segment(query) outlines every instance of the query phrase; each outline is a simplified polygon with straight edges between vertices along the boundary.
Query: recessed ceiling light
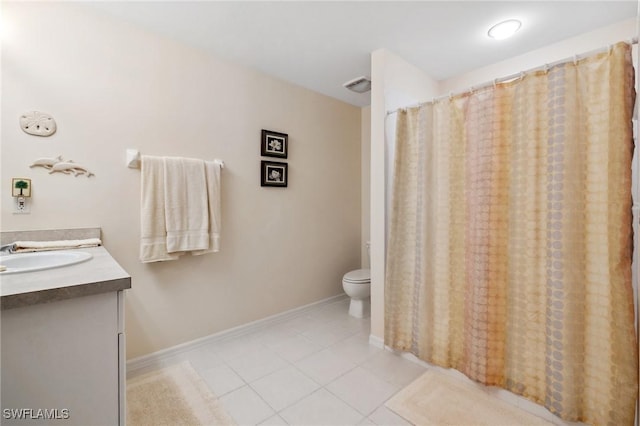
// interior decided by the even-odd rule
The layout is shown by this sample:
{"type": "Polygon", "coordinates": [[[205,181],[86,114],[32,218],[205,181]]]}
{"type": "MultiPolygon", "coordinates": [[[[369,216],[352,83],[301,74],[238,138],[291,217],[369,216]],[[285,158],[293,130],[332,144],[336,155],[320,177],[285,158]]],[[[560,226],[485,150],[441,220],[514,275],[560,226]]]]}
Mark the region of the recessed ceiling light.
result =
{"type": "Polygon", "coordinates": [[[490,28],[488,32],[488,36],[494,39],[499,40],[505,39],[511,36],[517,32],[520,28],[522,23],[519,20],[511,19],[499,23],[490,28]]]}

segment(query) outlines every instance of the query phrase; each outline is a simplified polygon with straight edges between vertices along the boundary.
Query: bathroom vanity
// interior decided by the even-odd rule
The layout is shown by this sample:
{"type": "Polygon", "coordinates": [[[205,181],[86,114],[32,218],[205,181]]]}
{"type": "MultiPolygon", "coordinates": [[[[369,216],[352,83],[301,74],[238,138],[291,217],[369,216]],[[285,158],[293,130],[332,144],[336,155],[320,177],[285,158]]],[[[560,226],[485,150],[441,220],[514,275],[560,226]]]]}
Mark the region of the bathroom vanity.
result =
{"type": "Polygon", "coordinates": [[[73,265],[26,273],[0,274],[1,316],[1,424],[124,425],[126,420],[125,405],[125,389],[124,290],[131,287],[131,278],[103,247],[76,249],[91,254],[92,259],[73,265]]]}

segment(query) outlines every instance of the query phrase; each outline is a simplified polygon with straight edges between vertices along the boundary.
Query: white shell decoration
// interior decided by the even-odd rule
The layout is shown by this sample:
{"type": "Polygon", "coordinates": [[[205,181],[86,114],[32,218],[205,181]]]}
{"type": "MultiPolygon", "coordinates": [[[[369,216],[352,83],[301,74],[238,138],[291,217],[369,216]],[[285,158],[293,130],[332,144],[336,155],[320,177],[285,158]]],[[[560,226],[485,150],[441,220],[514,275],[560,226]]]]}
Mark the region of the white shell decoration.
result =
{"type": "Polygon", "coordinates": [[[63,160],[61,155],[54,158],[40,158],[34,161],[29,167],[42,167],[48,170],[50,174],[58,172],[66,174],[72,174],[77,177],[79,175],[85,175],[88,177],[95,175],[86,168],[70,160],[63,160]]]}
{"type": "Polygon", "coordinates": [[[23,131],[31,135],[46,137],[51,135],[56,132],[57,126],[55,120],[48,114],[36,111],[33,111],[22,114],[20,117],[20,125],[23,131]]]}

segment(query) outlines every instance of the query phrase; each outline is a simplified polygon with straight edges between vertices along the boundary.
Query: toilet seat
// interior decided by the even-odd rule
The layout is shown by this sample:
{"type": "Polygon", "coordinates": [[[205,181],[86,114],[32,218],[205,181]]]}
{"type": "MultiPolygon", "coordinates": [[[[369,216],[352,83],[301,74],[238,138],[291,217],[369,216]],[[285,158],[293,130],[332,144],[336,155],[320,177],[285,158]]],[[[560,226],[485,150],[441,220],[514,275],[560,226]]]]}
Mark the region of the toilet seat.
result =
{"type": "Polygon", "coordinates": [[[343,277],[343,282],[355,284],[366,284],[370,283],[371,279],[370,269],[360,269],[352,271],[346,273],[343,277]]]}

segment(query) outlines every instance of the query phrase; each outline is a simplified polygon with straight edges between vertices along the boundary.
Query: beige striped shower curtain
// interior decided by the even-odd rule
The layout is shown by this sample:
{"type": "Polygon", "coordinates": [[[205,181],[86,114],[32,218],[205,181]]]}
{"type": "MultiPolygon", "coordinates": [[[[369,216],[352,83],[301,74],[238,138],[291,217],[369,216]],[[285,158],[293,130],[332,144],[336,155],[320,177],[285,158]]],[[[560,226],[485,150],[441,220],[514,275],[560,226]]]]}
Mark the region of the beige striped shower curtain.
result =
{"type": "Polygon", "coordinates": [[[564,419],[599,425],[633,425],[637,388],[638,362],[631,277],[632,239],[631,202],[632,114],[635,95],[630,46],[621,42],[605,52],[540,71],[525,72],[516,80],[398,112],[395,167],[385,286],[385,344],[440,366],[455,368],[480,383],[502,387],[537,402],[564,419]]]}

